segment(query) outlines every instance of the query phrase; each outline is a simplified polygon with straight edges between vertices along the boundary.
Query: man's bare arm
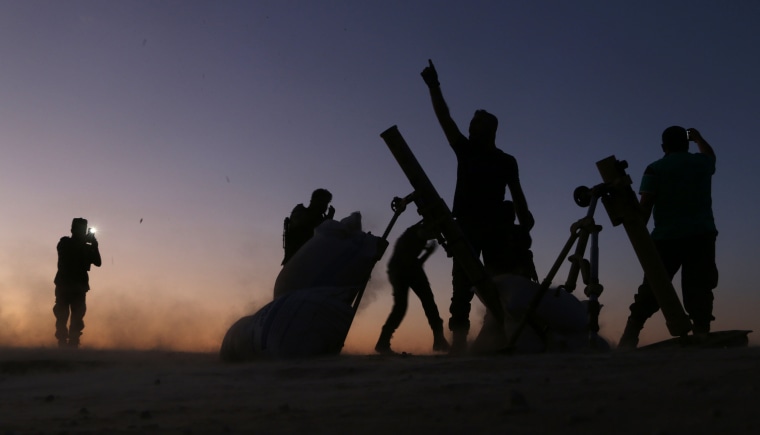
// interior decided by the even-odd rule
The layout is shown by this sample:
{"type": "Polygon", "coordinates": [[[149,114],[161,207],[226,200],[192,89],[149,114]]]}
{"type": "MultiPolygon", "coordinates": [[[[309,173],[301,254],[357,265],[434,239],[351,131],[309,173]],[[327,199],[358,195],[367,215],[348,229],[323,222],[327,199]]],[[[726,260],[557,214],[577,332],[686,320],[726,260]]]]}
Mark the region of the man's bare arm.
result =
{"type": "Polygon", "coordinates": [[[713,149],[705,139],[701,135],[698,130],[692,128],[687,129],[689,135],[689,139],[697,144],[700,153],[704,154],[716,159],[716,156],[713,149]]]}
{"type": "Polygon", "coordinates": [[[91,250],[92,248],[92,254],[91,263],[97,267],[101,267],[102,263],[101,255],[98,248],[97,241],[96,243],[92,245],[91,250]]]}
{"type": "Polygon", "coordinates": [[[523,226],[528,230],[532,229],[535,223],[533,215],[529,210],[526,198],[522,189],[521,184],[517,181],[508,185],[514,206],[516,216],[521,226],[523,226]]]}
{"type": "Polygon", "coordinates": [[[429,89],[434,111],[447,139],[450,144],[454,144],[462,135],[456,124],[452,118],[441,91],[437,73],[431,59],[429,65],[422,71],[421,75],[429,89]]]}
{"type": "Polygon", "coordinates": [[[645,225],[647,224],[650,218],[652,213],[655,200],[655,195],[651,193],[645,192],[640,192],[640,203],[642,213],[642,217],[645,225]]]}

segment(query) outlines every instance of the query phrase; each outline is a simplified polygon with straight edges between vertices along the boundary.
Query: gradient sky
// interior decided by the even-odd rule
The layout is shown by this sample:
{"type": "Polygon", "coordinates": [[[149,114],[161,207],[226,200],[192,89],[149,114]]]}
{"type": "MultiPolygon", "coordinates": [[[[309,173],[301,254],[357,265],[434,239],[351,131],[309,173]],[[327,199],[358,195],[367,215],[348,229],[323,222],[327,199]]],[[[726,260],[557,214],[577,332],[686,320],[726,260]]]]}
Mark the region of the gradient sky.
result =
{"type": "MultiPolygon", "coordinates": [[[[611,155],[628,162],[636,190],[646,164],[661,157],[660,133],[671,124],[697,128],[714,147],[718,158],[713,185],[714,210],[719,231],[717,259],[721,276],[716,295],[714,329],[755,329],[751,342],[760,343],[758,252],[760,209],[754,202],[760,181],[758,141],[760,59],[760,3],[753,1],[370,1],[74,1],[0,0],[0,200],[0,345],[53,345],[53,290],[57,239],[68,234],[71,218],[82,216],[99,228],[103,266],[92,271],[84,346],[216,351],[229,325],[270,301],[281,258],[282,219],[317,186],[332,190],[337,219],[360,210],[365,230],[381,235],[392,215],[390,200],[411,193],[411,187],[378,134],[396,124],[449,206],[455,183],[456,161],[435,118],[420,72],[433,58],[454,120],[465,131],[474,110],[484,108],[500,117],[497,145],[518,159],[522,184],[536,221],[533,249],[540,278],[544,277],[570,234],[570,225],[585,214],[571,199],[575,187],[602,182],[594,163],[611,155]]],[[[604,210],[599,209],[602,334],[617,341],[642,272],[622,227],[612,227],[604,210]]],[[[385,270],[388,254],[377,266],[345,346],[348,351],[370,352],[392,303],[385,270]]],[[[398,351],[429,352],[433,338],[415,296],[392,344],[398,351]]],[[[450,261],[440,249],[426,264],[442,316],[447,320],[450,294],[450,261]]],[[[669,337],[660,313],[644,329],[643,344],[669,337]]],[[[390,242],[419,217],[410,209],[398,220],[390,242]]],[[[473,321],[480,320],[483,306],[475,305],[473,321]]],[[[564,266],[554,283],[563,283],[568,268],[564,266]]]]}

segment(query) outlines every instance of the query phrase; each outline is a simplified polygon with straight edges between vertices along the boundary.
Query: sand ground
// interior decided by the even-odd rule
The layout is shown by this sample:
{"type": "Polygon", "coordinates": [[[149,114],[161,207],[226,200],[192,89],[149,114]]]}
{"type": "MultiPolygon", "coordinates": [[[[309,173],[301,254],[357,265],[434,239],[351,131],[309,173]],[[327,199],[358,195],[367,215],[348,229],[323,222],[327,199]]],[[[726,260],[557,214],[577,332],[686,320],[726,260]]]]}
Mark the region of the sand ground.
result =
{"type": "Polygon", "coordinates": [[[760,347],[723,349],[675,349],[622,352],[475,357],[347,355],[302,360],[260,361],[236,364],[221,363],[215,354],[144,351],[32,349],[0,349],[0,434],[201,434],[292,433],[498,433],[521,434],[575,433],[612,434],[752,434],[760,432],[760,347]]]}

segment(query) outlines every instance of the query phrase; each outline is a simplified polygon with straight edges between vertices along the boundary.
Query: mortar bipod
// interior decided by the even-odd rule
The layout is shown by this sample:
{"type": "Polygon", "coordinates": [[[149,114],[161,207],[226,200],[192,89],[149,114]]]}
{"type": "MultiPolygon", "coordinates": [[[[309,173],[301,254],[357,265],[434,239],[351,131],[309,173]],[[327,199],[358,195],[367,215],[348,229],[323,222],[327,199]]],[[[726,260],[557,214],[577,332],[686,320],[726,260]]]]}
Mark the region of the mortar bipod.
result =
{"type": "Polygon", "coordinates": [[[412,193],[403,198],[398,197],[394,197],[391,203],[391,208],[394,213],[387,227],[382,236],[383,239],[386,240],[395,223],[400,215],[405,211],[408,204],[414,201],[415,192],[412,193]]]}
{"type": "Polygon", "coordinates": [[[586,216],[571,226],[571,230],[579,233],[575,253],[567,258],[571,262],[571,266],[566,283],[558,287],[570,293],[575,290],[577,278],[580,270],[582,280],[585,284],[584,293],[588,298],[587,307],[588,312],[589,346],[594,349],[598,343],[599,322],[598,322],[601,306],[598,299],[603,291],[603,287],[599,282],[599,250],[598,239],[602,226],[596,224],[593,216],[599,199],[607,193],[607,187],[604,183],[590,188],[583,186],[576,188],[573,194],[576,204],[582,207],[589,207],[586,216]],[[588,260],[584,259],[584,255],[590,236],[591,242],[588,260]]]}
{"type": "Polygon", "coordinates": [[[598,319],[601,308],[598,299],[603,290],[598,278],[598,235],[602,227],[596,224],[593,217],[599,198],[607,192],[606,184],[600,184],[590,189],[583,186],[576,188],[574,192],[574,199],[577,205],[588,208],[586,215],[570,226],[571,234],[569,238],[549,272],[530,302],[527,309],[516,326],[508,343],[508,349],[513,349],[520,335],[540,304],[544,296],[551,285],[552,281],[566,258],[572,263],[566,282],[557,288],[556,293],[562,289],[571,293],[575,288],[579,272],[586,286],[585,293],[588,298],[588,314],[589,344],[591,348],[595,348],[599,342],[598,337],[599,326],[598,319]],[[583,258],[588,244],[589,236],[591,241],[590,261],[583,258]],[[573,246],[577,243],[576,248],[572,256],[568,255],[573,246]]]}
{"type": "MultiPolygon", "coordinates": [[[[399,216],[405,211],[408,204],[414,201],[416,195],[414,191],[412,193],[403,198],[398,197],[394,197],[391,203],[391,208],[394,213],[381,238],[379,244],[377,257],[375,261],[379,261],[382,257],[389,244],[387,239],[399,216]]],[[[355,314],[362,299],[365,288],[362,288],[355,297],[351,305],[353,313],[355,314]]],[[[369,275],[366,280],[369,280],[369,275]]]]}

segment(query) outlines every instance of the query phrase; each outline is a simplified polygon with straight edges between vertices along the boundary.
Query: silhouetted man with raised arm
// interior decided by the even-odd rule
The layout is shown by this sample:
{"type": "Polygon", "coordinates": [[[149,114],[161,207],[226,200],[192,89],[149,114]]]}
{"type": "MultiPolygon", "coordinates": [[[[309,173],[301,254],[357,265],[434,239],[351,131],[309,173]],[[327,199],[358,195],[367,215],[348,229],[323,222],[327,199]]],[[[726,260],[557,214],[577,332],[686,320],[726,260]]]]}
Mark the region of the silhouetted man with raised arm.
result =
{"type": "Polygon", "coordinates": [[[296,205],[292,211],[289,217],[285,219],[283,240],[284,244],[284,258],[281,265],[286,264],[292,257],[314,234],[314,229],[325,220],[334,218],[335,209],[329,205],[332,199],[332,195],[328,190],[320,188],[312,192],[311,198],[308,207],[301,204],[296,205]]]}
{"type": "Polygon", "coordinates": [[[78,347],[84,326],[83,320],[86,310],[86,293],[90,290],[88,273],[92,264],[100,268],[102,262],[98,247],[98,242],[93,232],[88,231],[87,220],[82,218],[76,218],[72,220],[71,231],[71,237],[62,237],[57,246],[58,258],[57,273],[54,280],[55,286],[55,304],[53,310],[56,320],[56,336],[59,346],[78,347]]]}
{"type": "MultiPolygon", "coordinates": [[[[469,126],[469,138],[463,135],[452,118],[442,94],[434,64],[430,60],[428,65],[421,74],[430,91],[434,111],[447,139],[457,158],[457,179],[452,213],[468,240],[475,255],[479,257],[482,253],[484,265],[488,268],[494,261],[499,248],[495,245],[493,236],[506,223],[498,217],[508,187],[519,223],[529,231],[534,225],[519,179],[517,159],[495,147],[495,139],[498,122],[497,118],[484,110],[476,110],[469,126]]],[[[472,284],[462,268],[454,262],[452,274],[453,282],[453,294],[450,309],[449,329],[453,332],[452,354],[465,352],[470,324],[469,315],[473,294],[471,290],[472,284]]]]}
{"type": "MultiPolygon", "coordinates": [[[[715,261],[715,245],[717,233],[712,210],[711,179],[715,171],[716,156],[712,148],[696,129],[671,126],[662,133],[662,146],[665,156],[649,165],[642,178],[640,190],[640,204],[645,215],[645,222],[654,216],[654,228],[651,235],[670,279],[681,269],[681,282],[684,307],[692,322],[694,335],[706,335],[710,330],[713,306],[713,289],[717,286],[718,272],[715,261]],[[696,142],[699,153],[689,153],[689,141],[696,142]]],[[[645,278],[635,296],[625,330],[619,342],[620,348],[634,348],[638,345],[639,333],[646,320],[659,310],[659,305],[645,278]]]]}

